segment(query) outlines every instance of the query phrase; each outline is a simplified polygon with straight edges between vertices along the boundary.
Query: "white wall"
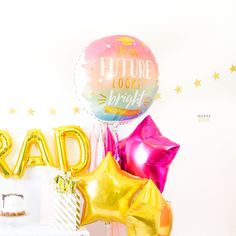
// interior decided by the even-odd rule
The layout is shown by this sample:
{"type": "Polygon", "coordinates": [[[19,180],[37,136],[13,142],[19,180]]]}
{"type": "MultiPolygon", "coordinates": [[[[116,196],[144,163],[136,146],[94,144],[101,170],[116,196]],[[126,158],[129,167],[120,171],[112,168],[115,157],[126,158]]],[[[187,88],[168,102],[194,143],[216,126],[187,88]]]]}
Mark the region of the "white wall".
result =
{"type": "MultiPolygon", "coordinates": [[[[103,0],[97,1],[26,1],[0,0],[0,129],[6,129],[11,132],[14,142],[13,152],[7,159],[13,165],[26,132],[29,128],[42,128],[52,149],[53,137],[53,127],[69,124],[77,124],[83,127],[88,134],[92,126],[88,123],[86,114],[73,115],[72,110],[77,101],[74,94],[73,75],[75,64],[84,45],[97,38],[114,34],[130,34],[141,39],[152,48],[160,67],[160,91],[163,98],[156,101],[149,111],[163,133],[172,140],[181,144],[181,148],[171,167],[164,195],[172,203],[174,214],[173,236],[236,236],[236,206],[234,202],[236,197],[235,170],[236,162],[235,139],[236,127],[235,122],[236,118],[235,105],[236,73],[230,74],[229,67],[236,62],[236,46],[235,19],[236,2],[232,0],[166,1],[153,0],[137,1],[108,1],[103,0]],[[211,115],[209,122],[199,122],[198,115],[211,115]],[[183,86],[183,93],[177,96],[174,89],[177,84],[183,86]],[[202,79],[202,88],[196,89],[193,84],[195,79],[202,79]],[[215,82],[211,76],[215,72],[220,72],[220,79],[215,82]],[[33,117],[27,115],[27,111],[31,106],[36,112],[33,117]],[[48,111],[54,106],[57,110],[57,116],[50,115],[48,111]],[[12,116],[7,112],[12,107],[18,111],[12,116]]],[[[39,216],[39,197],[38,180],[43,171],[38,167],[27,171],[22,181],[0,179],[0,192],[21,191],[27,195],[32,221],[38,220],[39,216]]],[[[121,137],[127,136],[143,117],[121,128],[121,137]]],[[[98,235],[98,228],[102,231],[102,225],[93,229],[94,235],[98,235]]]]}

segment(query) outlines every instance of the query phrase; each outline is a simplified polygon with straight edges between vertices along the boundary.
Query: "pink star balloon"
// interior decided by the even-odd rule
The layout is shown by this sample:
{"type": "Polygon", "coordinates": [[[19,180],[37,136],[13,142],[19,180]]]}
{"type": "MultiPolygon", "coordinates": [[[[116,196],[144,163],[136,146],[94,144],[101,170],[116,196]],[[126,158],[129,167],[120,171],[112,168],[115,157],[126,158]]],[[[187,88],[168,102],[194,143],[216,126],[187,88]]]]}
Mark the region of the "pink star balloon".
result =
{"type": "MultiPolygon", "coordinates": [[[[121,161],[121,165],[122,169],[134,175],[139,176],[143,178],[147,178],[152,179],[161,192],[165,189],[164,188],[169,168],[169,166],[173,160],[180,146],[162,135],[161,133],[150,116],[147,116],[136,128],[130,136],[120,141],[119,142],[119,148],[121,161]]],[[[114,151],[113,147],[112,142],[114,143],[114,140],[110,132],[111,131],[107,131],[107,137],[112,138],[113,141],[109,140],[109,146],[106,146],[106,151],[114,151]]]]}

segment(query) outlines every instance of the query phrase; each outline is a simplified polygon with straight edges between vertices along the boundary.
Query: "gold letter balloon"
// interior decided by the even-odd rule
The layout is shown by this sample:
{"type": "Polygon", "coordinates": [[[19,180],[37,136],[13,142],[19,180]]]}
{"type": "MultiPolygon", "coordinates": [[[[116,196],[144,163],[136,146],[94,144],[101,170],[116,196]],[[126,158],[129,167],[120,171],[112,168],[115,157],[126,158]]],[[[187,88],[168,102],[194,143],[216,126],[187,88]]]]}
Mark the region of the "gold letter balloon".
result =
{"type": "Polygon", "coordinates": [[[0,130],[0,173],[3,177],[7,178],[11,176],[12,175],[12,171],[11,170],[7,164],[5,159],[7,156],[11,151],[12,147],[12,140],[8,132],[3,130],[0,130]]]}
{"type": "Polygon", "coordinates": [[[36,129],[33,129],[28,131],[26,138],[25,138],[20,151],[17,162],[14,169],[13,173],[15,177],[20,178],[23,176],[26,166],[36,166],[43,165],[54,166],[54,162],[44,136],[40,130],[36,129]],[[34,146],[39,150],[40,154],[39,156],[33,156],[31,155],[31,151],[33,146],[34,146]]]}
{"type": "Polygon", "coordinates": [[[80,173],[84,171],[89,167],[90,163],[90,146],[88,138],[84,131],[78,126],[72,126],[74,125],[70,126],[64,126],[56,128],[55,129],[55,138],[56,148],[58,156],[59,162],[59,168],[65,172],[66,172],[70,171],[72,176],[76,176],[80,173]],[[66,139],[69,139],[67,138],[72,138],[76,140],[78,142],[80,149],[80,154],[79,161],[74,165],[70,166],[68,162],[68,155],[66,147],[66,139]]]}

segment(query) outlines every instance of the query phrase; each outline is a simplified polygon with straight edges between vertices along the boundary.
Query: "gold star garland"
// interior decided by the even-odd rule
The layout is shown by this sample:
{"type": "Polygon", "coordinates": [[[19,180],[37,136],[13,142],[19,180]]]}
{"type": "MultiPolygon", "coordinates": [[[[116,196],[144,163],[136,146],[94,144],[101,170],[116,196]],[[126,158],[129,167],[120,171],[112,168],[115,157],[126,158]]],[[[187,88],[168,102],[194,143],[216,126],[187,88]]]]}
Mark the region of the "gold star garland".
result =
{"type": "Polygon", "coordinates": [[[155,98],[157,99],[161,99],[161,93],[158,92],[155,98]]]}
{"type": "Polygon", "coordinates": [[[30,116],[34,116],[35,114],[35,110],[32,109],[34,108],[30,108],[29,110],[28,108],[28,115],[30,116]]]}
{"type": "Polygon", "coordinates": [[[55,108],[51,108],[49,112],[50,112],[50,115],[56,115],[57,112],[55,108]]]}
{"type": "MultiPolygon", "coordinates": [[[[174,89],[175,93],[178,95],[182,93],[183,93],[183,87],[180,85],[176,85],[176,87],[174,89]]],[[[194,83],[194,87],[197,88],[203,87],[202,86],[202,80],[197,79],[192,83],[194,83]]],[[[214,79],[212,80],[219,80],[221,77],[219,72],[214,72],[211,77],[212,78],[214,79]]],[[[229,68],[229,71],[232,73],[230,74],[235,73],[236,73],[236,64],[232,64],[229,68]]],[[[160,94],[162,93],[157,93],[156,97],[154,98],[157,100],[162,98],[160,94]]]]}
{"type": "Polygon", "coordinates": [[[10,109],[9,110],[9,114],[15,114],[16,113],[16,109],[12,108],[10,109]]]}
{"type": "MultiPolygon", "coordinates": [[[[30,107],[31,108],[27,109],[26,114],[29,116],[34,116],[36,114],[36,110],[34,108],[30,107]]],[[[57,111],[56,108],[52,107],[52,108],[48,110],[50,111],[48,111],[50,115],[55,116],[57,115],[57,111]]],[[[80,113],[80,108],[76,106],[73,106],[75,107],[71,110],[74,115],[76,115],[80,113]]],[[[8,112],[11,115],[15,115],[17,112],[17,110],[13,107],[9,109],[8,112]]]]}
{"type": "Polygon", "coordinates": [[[201,80],[195,80],[194,84],[196,88],[201,87],[201,80]]]}
{"type": "Polygon", "coordinates": [[[231,73],[236,72],[236,65],[231,65],[230,69],[231,73]]]}
{"type": "Polygon", "coordinates": [[[177,85],[175,89],[176,93],[178,94],[182,93],[182,87],[178,85],[177,85]]]}
{"type": "Polygon", "coordinates": [[[74,115],[75,114],[79,114],[79,108],[75,106],[73,110],[74,115]]]}
{"type": "Polygon", "coordinates": [[[220,78],[220,74],[216,72],[211,76],[215,79],[213,80],[216,80],[220,78]]]}
{"type": "MultiPolygon", "coordinates": [[[[175,93],[178,95],[182,93],[183,93],[183,87],[180,85],[176,85],[176,86],[174,89],[175,93]]],[[[198,79],[196,79],[193,83],[195,88],[199,88],[202,87],[202,81],[198,79]]],[[[214,72],[211,77],[214,79],[212,80],[219,80],[221,77],[219,72],[214,72]]],[[[36,112],[32,107],[27,110],[27,115],[30,116],[34,116],[36,112]]],[[[229,68],[229,70],[231,74],[236,73],[236,64],[232,64],[229,68]]],[[[80,108],[76,106],[73,107],[72,112],[74,115],[78,115],[80,112],[80,108]]],[[[49,110],[49,114],[53,116],[56,116],[57,114],[57,110],[53,107],[49,110]]],[[[14,107],[11,107],[8,111],[8,112],[10,115],[14,115],[18,112],[17,111],[14,107]]],[[[158,92],[155,97],[155,101],[156,100],[162,99],[162,93],[158,92]]]]}

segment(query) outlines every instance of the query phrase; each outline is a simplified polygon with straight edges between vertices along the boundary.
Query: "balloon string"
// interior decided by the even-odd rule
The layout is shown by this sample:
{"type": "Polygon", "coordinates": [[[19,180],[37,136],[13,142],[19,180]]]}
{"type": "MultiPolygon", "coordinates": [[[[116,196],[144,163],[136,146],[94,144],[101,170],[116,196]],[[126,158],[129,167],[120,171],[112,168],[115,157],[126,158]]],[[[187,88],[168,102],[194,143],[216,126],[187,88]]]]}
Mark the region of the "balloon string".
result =
{"type": "Polygon", "coordinates": [[[104,124],[100,122],[99,127],[99,136],[98,143],[99,143],[98,147],[99,149],[98,148],[99,154],[99,161],[98,165],[101,162],[105,155],[104,139],[104,124]]]}
{"type": "Polygon", "coordinates": [[[118,161],[116,162],[120,162],[119,149],[119,143],[118,130],[118,126],[114,126],[114,130],[115,140],[115,159],[118,161]]]}
{"type": "Polygon", "coordinates": [[[105,222],[106,230],[106,236],[111,236],[110,227],[110,223],[109,222],[105,222]]]}

